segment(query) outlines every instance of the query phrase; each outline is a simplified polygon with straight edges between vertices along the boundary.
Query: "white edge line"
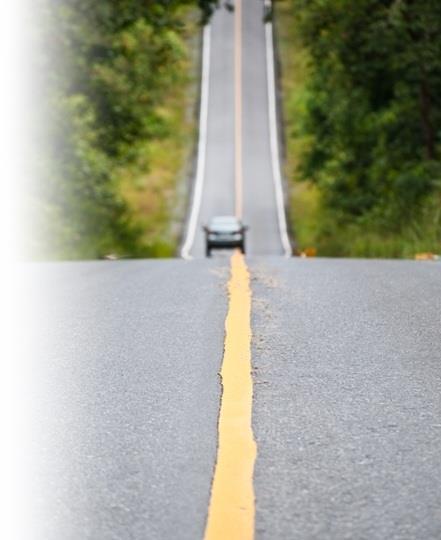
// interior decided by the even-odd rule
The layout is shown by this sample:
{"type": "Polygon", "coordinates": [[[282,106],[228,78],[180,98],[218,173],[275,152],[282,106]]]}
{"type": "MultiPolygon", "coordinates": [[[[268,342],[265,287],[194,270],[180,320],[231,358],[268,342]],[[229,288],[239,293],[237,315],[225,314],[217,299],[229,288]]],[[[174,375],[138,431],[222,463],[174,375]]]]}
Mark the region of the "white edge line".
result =
{"type": "Polygon", "coordinates": [[[201,203],[205,170],[207,138],[208,102],[209,88],[210,58],[210,25],[208,24],[204,27],[203,36],[202,71],[201,80],[200,114],[199,115],[199,131],[197,157],[196,175],[194,184],[191,211],[190,217],[188,223],[185,241],[181,249],[181,257],[188,260],[192,259],[190,252],[194,241],[201,203]]]}
{"type": "MultiPolygon", "coordinates": [[[[273,40],[272,23],[268,21],[265,25],[266,49],[268,107],[269,115],[269,124],[270,146],[272,169],[278,218],[279,230],[285,257],[292,257],[292,249],[287,230],[287,226],[284,203],[278,142],[276,107],[276,100],[274,59],[273,40]]],[[[265,6],[271,8],[271,0],[265,0],[265,6]]]]}

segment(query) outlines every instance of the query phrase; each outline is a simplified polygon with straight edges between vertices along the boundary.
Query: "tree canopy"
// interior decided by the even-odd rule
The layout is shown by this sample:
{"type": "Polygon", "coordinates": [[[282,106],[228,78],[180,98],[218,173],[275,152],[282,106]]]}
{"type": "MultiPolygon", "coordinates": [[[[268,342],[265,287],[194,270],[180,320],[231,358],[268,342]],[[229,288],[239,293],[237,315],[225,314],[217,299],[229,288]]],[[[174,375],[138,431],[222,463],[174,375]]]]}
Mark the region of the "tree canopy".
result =
{"type": "Polygon", "coordinates": [[[293,21],[301,43],[308,55],[307,74],[296,133],[308,141],[300,157],[299,178],[311,180],[318,186],[326,208],[331,211],[335,221],[348,224],[374,222],[385,231],[399,230],[413,217],[417,222],[423,202],[440,188],[441,170],[441,3],[436,0],[290,0],[293,21]]]}

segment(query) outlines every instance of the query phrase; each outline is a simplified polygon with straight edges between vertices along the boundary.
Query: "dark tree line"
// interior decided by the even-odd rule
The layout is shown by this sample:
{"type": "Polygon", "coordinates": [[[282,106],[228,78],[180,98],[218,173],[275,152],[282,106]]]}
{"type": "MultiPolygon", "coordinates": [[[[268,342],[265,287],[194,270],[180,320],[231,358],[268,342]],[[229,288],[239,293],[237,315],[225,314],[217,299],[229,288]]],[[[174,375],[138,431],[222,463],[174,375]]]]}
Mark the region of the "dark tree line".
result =
{"type": "Polygon", "coordinates": [[[307,50],[309,58],[304,98],[305,110],[298,127],[298,135],[309,137],[310,142],[300,159],[300,176],[318,184],[326,208],[338,224],[374,225],[379,232],[401,231],[412,220],[417,223],[426,204],[441,188],[441,3],[437,0],[291,0],[292,12],[302,45],[307,50]]]}

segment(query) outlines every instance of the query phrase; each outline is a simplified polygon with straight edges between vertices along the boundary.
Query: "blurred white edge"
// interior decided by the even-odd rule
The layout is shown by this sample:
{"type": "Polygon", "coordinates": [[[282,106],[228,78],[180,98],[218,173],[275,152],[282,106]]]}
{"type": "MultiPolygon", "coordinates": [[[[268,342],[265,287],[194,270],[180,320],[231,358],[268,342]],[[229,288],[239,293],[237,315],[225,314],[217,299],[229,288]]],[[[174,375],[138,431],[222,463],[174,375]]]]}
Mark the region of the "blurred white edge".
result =
{"type": "Polygon", "coordinates": [[[29,329],[19,326],[20,307],[19,246],[23,224],[20,220],[18,209],[25,168],[28,108],[26,94],[30,91],[26,83],[29,71],[29,60],[27,44],[26,10],[28,0],[15,0],[11,2],[2,2],[0,6],[0,71],[1,75],[0,94],[0,129],[1,227],[1,242],[0,246],[1,260],[1,357],[1,407],[2,415],[1,472],[2,516],[0,528],[0,539],[11,540],[30,538],[30,516],[24,502],[26,486],[24,479],[28,471],[24,465],[26,422],[26,400],[22,359],[18,351],[23,346],[23,340],[29,329]]]}

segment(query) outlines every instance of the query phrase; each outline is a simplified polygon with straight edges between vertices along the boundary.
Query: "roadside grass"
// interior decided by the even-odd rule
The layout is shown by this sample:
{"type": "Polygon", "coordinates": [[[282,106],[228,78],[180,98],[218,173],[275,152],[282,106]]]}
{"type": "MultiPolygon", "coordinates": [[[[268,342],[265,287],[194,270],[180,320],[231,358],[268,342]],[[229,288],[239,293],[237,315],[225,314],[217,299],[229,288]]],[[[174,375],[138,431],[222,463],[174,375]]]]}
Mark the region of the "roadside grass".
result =
{"type": "Polygon", "coordinates": [[[414,258],[417,253],[424,252],[439,254],[441,250],[441,187],[421,202],[418,208],[407,217],[405,208],[400,215],[392,216],[389,222],[374,215],[367,215],[357,221],[348,222],[325,206],[319,186],[301,177],[299,167],[304,153],[313,142],[301,134],[307,96],[306,85],[308,74],[308,53],[303,47],[296,28],[290,0],[279,0],[273,4],[275,10],[274,21],[278,43],[281,78],[280,82],[282,94],[286,156],[284,166],[285,176],[288,180],[289,192],[289,219],[299,253],[314,247],[318,256],[343,257],[414,258]]]}
{"type": "Polygon", "coordinates": [[[198,57],[199,13],[194,7],[184,6],[185,34],[185,54],[180,61],[179,70],[179,79],[168,88],[158,112],[165,126],[164,132],[156,138],[140,143],[137,160],[128,166],[121,167],[116,173],[122,198],[128,203],[133,224],[142,231],[140,241],[140,256],[157,257],[172,257],[176,252],[181,228],[184,220],[185,202],[181,200],[183,194],[189,189],[179,189],[179,184],[184,182],[195,139],[196,127],[194,105],[197,99],[197,67],[198,57]]]}
{"type": "Polygon", "coordinates": [[[416,216],[410,217],[405,225],[397,232],[391,231],[386,222],[381,226],[367,216],[363,221],[348,223],[339,222],[322,204],[320,191],[317,186],[309,182],[295,182],[291,185],[291,208],[299,252],[314,248],[320,256],[332,256],[371,258],[414,258],[417,253],[428,253],[441,254],[441,192],[424,200],[416,216]]]}
{"type": "Polygon", "coordinates": [[[318,188],[309,182],[299,180],[299,158],[310,143],[306,138],[301,136],[298,123],[304,104],[308,57],[306,50],[301,45],[296,30],[292,15],[292,9],[289,0],[280,0],[274,4],[275,13],[274,20],[280,64],[280,81],[282,96],[282,105],[283,109],[285,153],[284,174],[289,184],[289,198],[288,217],[299,252],[311,247],[316,247],[319,239],[319,229],[317,225],[317,218],[320,214],[320,194],[318,188]]]}

